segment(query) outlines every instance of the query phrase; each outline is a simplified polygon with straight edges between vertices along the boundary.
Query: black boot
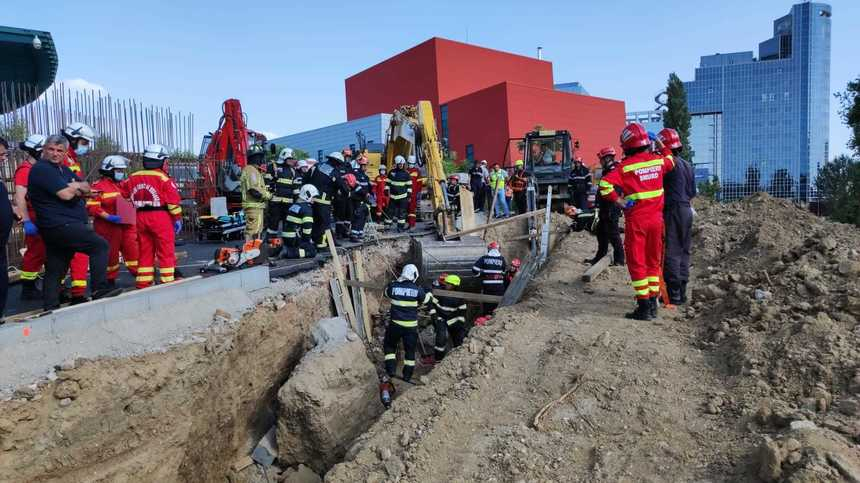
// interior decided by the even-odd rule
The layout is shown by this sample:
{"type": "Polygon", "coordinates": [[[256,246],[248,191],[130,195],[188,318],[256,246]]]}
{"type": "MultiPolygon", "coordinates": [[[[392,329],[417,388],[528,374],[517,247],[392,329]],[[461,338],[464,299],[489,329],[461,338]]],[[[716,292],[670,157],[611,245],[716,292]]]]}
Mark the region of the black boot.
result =
{"type": "Polygon", "coordinates": [[[648,299],[649,305],[649,314],[652,319],[656,318],[658,314],[658,297],[655,296],[648,299]]]}
{"type": "Polygon", "coordinates": [[[44,297],[42,293],[36,286],[36,282],[33,280],[28,280],[22,282],[21,300],[40,300],[44,297]]]}
{"type": "Polygon", "coordinates": [[[680,282],[679,293],[680,304],[686,304],[687,302],[687,281],[682,281],[684,282],[680,282]]]}
{"type": "Polygon", "coordinates": [[[680,305],[684,303],[682,299],[681,292],[681,283],[677,282],[671,282],[667,284],[667,289],[669,297],[669,302],[674,305],[680,305]]]}
{"type": "Polygon", "coordinates": [[[650,303],[650,299],[638,299],[636,309],[632,312],[625,315],[626,318],[631,319],[645,321],[649,321],[653,319],[651,315],[650,303]]]}

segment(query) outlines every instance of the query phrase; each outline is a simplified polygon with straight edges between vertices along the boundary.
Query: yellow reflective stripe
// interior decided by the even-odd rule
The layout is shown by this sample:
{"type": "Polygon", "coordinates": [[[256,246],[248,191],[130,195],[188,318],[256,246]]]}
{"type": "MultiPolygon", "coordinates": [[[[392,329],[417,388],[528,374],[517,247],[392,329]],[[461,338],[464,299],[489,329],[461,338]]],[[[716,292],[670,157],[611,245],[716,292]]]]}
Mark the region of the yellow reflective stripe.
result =
{"type": "Polygon", "coordinates": [[[138,270],[139,273],[144,274],[150,273],[154,273],[154,267],[140,267],[138,270]]]}
{"type": "Polygon", "coordinates": [[[447,325],[452,325],[458,322],[464,322],[465,324],[465,318],[461,316],[460,316],[447,320],[447,325]]]}
{"type": "Polygon", "coordinates": [[[403,193],[405,194],[395,195],[391,195],[390,198],[396,200],[406,198],[407,194],[403,193]]]}
{"type": "Polygon", "coordinates": [[[22,271],[20,277],[23,280],[35,280],[38,276],[38,272],[28,272],[22,271]]]}
{"type": "Polygon", "coordinates": [[[126,260],[124,264],[128,267],[137,267],[138,265],[138,261],[126,260]]]}
{"type": "Polygon", "coordinates": [[[119,194],[119,192],[111,192],[109,193],[102,193],[102,198],[110,198],[117,197],[119,194]]]}
{"type": "Polygon", "coordinates": [[[166,268],[160,268],[159,271],[162,274],[173,274],[175,270],[173,267],[168,267],[166,268]]]}
{"type": "Polygon", "coordinates": [[[172,275],[166,276],[162,275],[161,277],[161,281],[164,282],[171,282],[175,281],[175,277],[172,275]]]}
{"type": "Polygon", "coordinates": [[[396,360],[396,354],[385,354],[385,360],[396,360]]]}
{"type": "Polygon", "coordinates": [[[657,190],[645,192],[632,193],[632,194],[626,196],[625,198],[629,200],[641,200],[654,198],[662,196],[665,190],[661,188],[657,190]]]}
{"type": "Polygon", "coordinates": [[[650,289],[651,292],[654,293],[659,293],[660,289],[659,286],[651,286],[650,289]]]}
{"type": "Polygon", "coordinates": [[[607,188],[612,188],[613,186],[612,184],[608,182],[603,179],[601,179],[598,184],[600,186],[598,187],[607,188]]]}
{"type": "Polygon", "coordinates": [[[389,183],[394,186],[411,186],[412,182],[410,181],[393,181],[389,180],[389,183]]]}
{"type": "Polygon", "coordinates": [[[287,238],[296,238],[297,236],[298,235],[294,232],[282,232],[282,237],[287,238]]]}
{"type": "Polygon", "coordinates": [[[404,359],[404,366],[411,366],[409,367],[415,366],[415,361],[413,360],[404,359]]]}
{"type": "Polygon", "coordinates": [[[169,204],[167,204],[167,208],[169,213],[173,215],[177,215],[182,213],[182,210],[180,206],[169,204]]]}
{"type": "Polygon", "coordinates": [[[625,173],[636,170],[656,166],[660,166],[664,164],[663,158],[658,158],[652,160],[635,163],[629,165],[623,166],[622,171],[625,173]]]}
{"type": "Polygon", "coordinates": [[[71,283],[71,287],[86,287],[87,285],[87,281],[85,280],[73,280],[71,283]]]}
{"type": "Polygon", "coordinates": [[[660,280],[660,277],[658,276],[648,276],[647,279],[649,283],[655,283],[659,284],[660,280]]]}
{"type": "Polygon", "coordinates": [[[313,217],[311,216],[306,216],[302,218],[302,222],[305,223],[313,223],[313,217]]]}
{"type": "Polygon", "coordinates": [[[417,327],[418,323],[417,320],[407,321],[397,320],[393,320],[391,321],[401,326],[409,328],[416,327],[417,327]]]}
{"type": "Polygon", "coordinates": [[[634,279],[631,283],[633,287],[638,287],[647,286],[648,284],[648,280],[646,277],[645,279],[635,280],[634,279]]]}
{"type": "Polygon", "coordinates": [[[286,218],[289,222],[297,224],[301,224],[305,221],[301,218],[295,217],[291,215],[290,215],[286,218]]]}
{"type": "Polygon", "coordinates": [[[638,295],[642,296],[647,295],[649,294],[650,290],[647,286],[646,288],[639,290],[634,290],[635,294],[638,295]]]}
{"type": "Polygon", "coordinates": [[[277,181],[277,183],[284,184],[292,185],[292,179],[284,178],[279,178],[277,181]]]}
{"type": "Polygon", "coordinates": [[[170,178],[164,173],[160,171],[154,170],[141,170],[131,174],[133,175],[129,177],[144,175],[155,176],[165,180],[170,178]]]}
{"type": "Polygon", "coordinates": [[[306,228],[308,229],[302,229],[302,233],[306,235],[311,235],[312,233],[312,229],[310,228],[306,228]]]}
{"type": "Polygon", "coordinates": [[[612,192],[613,190],[613,188],[608,188],[604,189],[600,189],[600,194],[602,195],[606,195],[612,192]]]}
{"type": "Polygon", "coordinates": [[[317,198],[313,201],[316,203],[318,203],[326,205],[330,205],[331,203],[331,201],[323,198],[317,198]]]}
{"type": "Polygon", "coordinates": [[[153,275],[138,275],[135,280],[138,282],[147,282],[155,280],[153,275]]]}
{"type": "Polygon", "coordinates": [[[99,206],[100,204],[100,202],[98,201],[87,201],[86,205],[89,206],[99,206]]]}
{"type": "Polygon", "coordinates": [[[673,155],[668,155],[663,159],[668,159],[672,164],[673,168],[675,165],[675,163],[673,155]]]}
{"type": "Polygon", "coordinates": [[[391,300],[391,304],[396,306],[403,307],[417,307],[419,302],[415,301],[391,300]]]}

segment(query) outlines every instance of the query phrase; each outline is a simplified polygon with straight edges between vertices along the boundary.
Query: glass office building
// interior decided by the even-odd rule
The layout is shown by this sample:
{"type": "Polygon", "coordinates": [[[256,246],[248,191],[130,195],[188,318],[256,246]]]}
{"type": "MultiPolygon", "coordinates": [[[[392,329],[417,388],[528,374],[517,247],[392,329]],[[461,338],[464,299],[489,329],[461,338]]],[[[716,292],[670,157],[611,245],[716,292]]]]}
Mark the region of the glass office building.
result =
{"type": "Polygon", "coordinates": [[[721,180],[724,199],[735,199],[759,190],[765,190],[776,196],[806,200],[809,196],[819,167],[828,160],[830,76],[830,48],[831,6],[820,3],[795,4],[789,13],[773,22],[773,37],[759,44],[758,59],[752,51],[704,56],[695,72],[695,80],[685,84],[695,133],[711,132],[710,139],[691,139],[697,166],[706,160],[721,180]]]}

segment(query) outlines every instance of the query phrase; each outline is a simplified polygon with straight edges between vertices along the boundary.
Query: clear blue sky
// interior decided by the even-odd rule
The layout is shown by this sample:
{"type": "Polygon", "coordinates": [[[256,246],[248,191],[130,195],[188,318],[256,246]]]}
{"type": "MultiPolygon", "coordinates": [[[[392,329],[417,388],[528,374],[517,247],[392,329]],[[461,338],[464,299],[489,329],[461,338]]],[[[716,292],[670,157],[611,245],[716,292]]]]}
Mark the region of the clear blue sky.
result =
{"type": "MultiPolygon", "coordinates": [[[[2,24],[52,31],[60,56],[58,79],[82,79],[104,86],[110,93],[196,114],[197,137],[216,128],[222,100],[231,97],[240,98],[253,129],[283,135],[346,120],[343,79],[435,35],[526,55],[534,55],[537,45],[544,47],[544,58],[553,62],[556,82],[580,81],[594,95],[624,100],[628,110],[652,109],[654,95],[664,87],[668,72],[676,71],[684,80],[691,80],[700,55],[757,49],[758,42],[770,37],[772,20],[789,12],[792,2],[771,0],[724,0],[720,2],[652,1],[571,2],[479,1],[391,2],[365,1],[335,2],[154,0],[149,2],[76,1],[44,0],[36,10],[21,0],[11,0],[4,8],[2,24]]],[[[857,49],[860,24],[860,0],[833,0],[831,90],[842,90],[848,81],[860,75],[860,54],[857,49]]],[[[845,151],[848,132],[837,117],[835,100],[831,105],[831,154],[845,151]]]]}

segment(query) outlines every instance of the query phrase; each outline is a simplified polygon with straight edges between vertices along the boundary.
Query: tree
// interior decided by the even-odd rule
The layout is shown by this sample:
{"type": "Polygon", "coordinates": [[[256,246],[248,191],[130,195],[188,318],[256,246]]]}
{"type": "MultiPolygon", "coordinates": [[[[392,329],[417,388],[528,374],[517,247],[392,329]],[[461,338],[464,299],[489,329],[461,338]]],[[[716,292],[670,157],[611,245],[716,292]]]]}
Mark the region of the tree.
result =
{"type": "Polygon", "coordinates": [[[0,125],[0,137],[4,138],[10,143],[20,141],[24,141],[28,135],[27,125],[23,121],[19,121],[8,124],[0,125]]]}
{"type": "Polygon", "coordinates": [[[832,219],[839,222],[850,223],[860,226],[860,162],[845,155],[841,155],[820,168],[815,183],[819,197],[826,204],[832,219]]]}
{"type": "Polygon", "coordinates": [[[841,107],[839,113],[845,124],[852,130],[847,146],[854,151],[856,155],[860,156],[860,76],[858,78],[848,83],[845,91],[834,94],[839,101],[841,107]]]}
{"type": "Polygon", "coordinates": [[[720,182],[718,176],[714,176],[711,180],[700,182],[698,185],[698,195],[702,197],[707,199],[716,200],[721,190],[720,182]]]}
{"type": "Polygon", "coordinates": [[[691,162],[694,153],[690,150],[689,138],[691,123],[691,119],[687,104],[687,98],[683,83],[674,72],[670,74],[666,92],[668,97],[667,102],[667,109],[663,116],[663,121],[664,127],[676,129],[683,145],[681,157],[691,162]]]}

